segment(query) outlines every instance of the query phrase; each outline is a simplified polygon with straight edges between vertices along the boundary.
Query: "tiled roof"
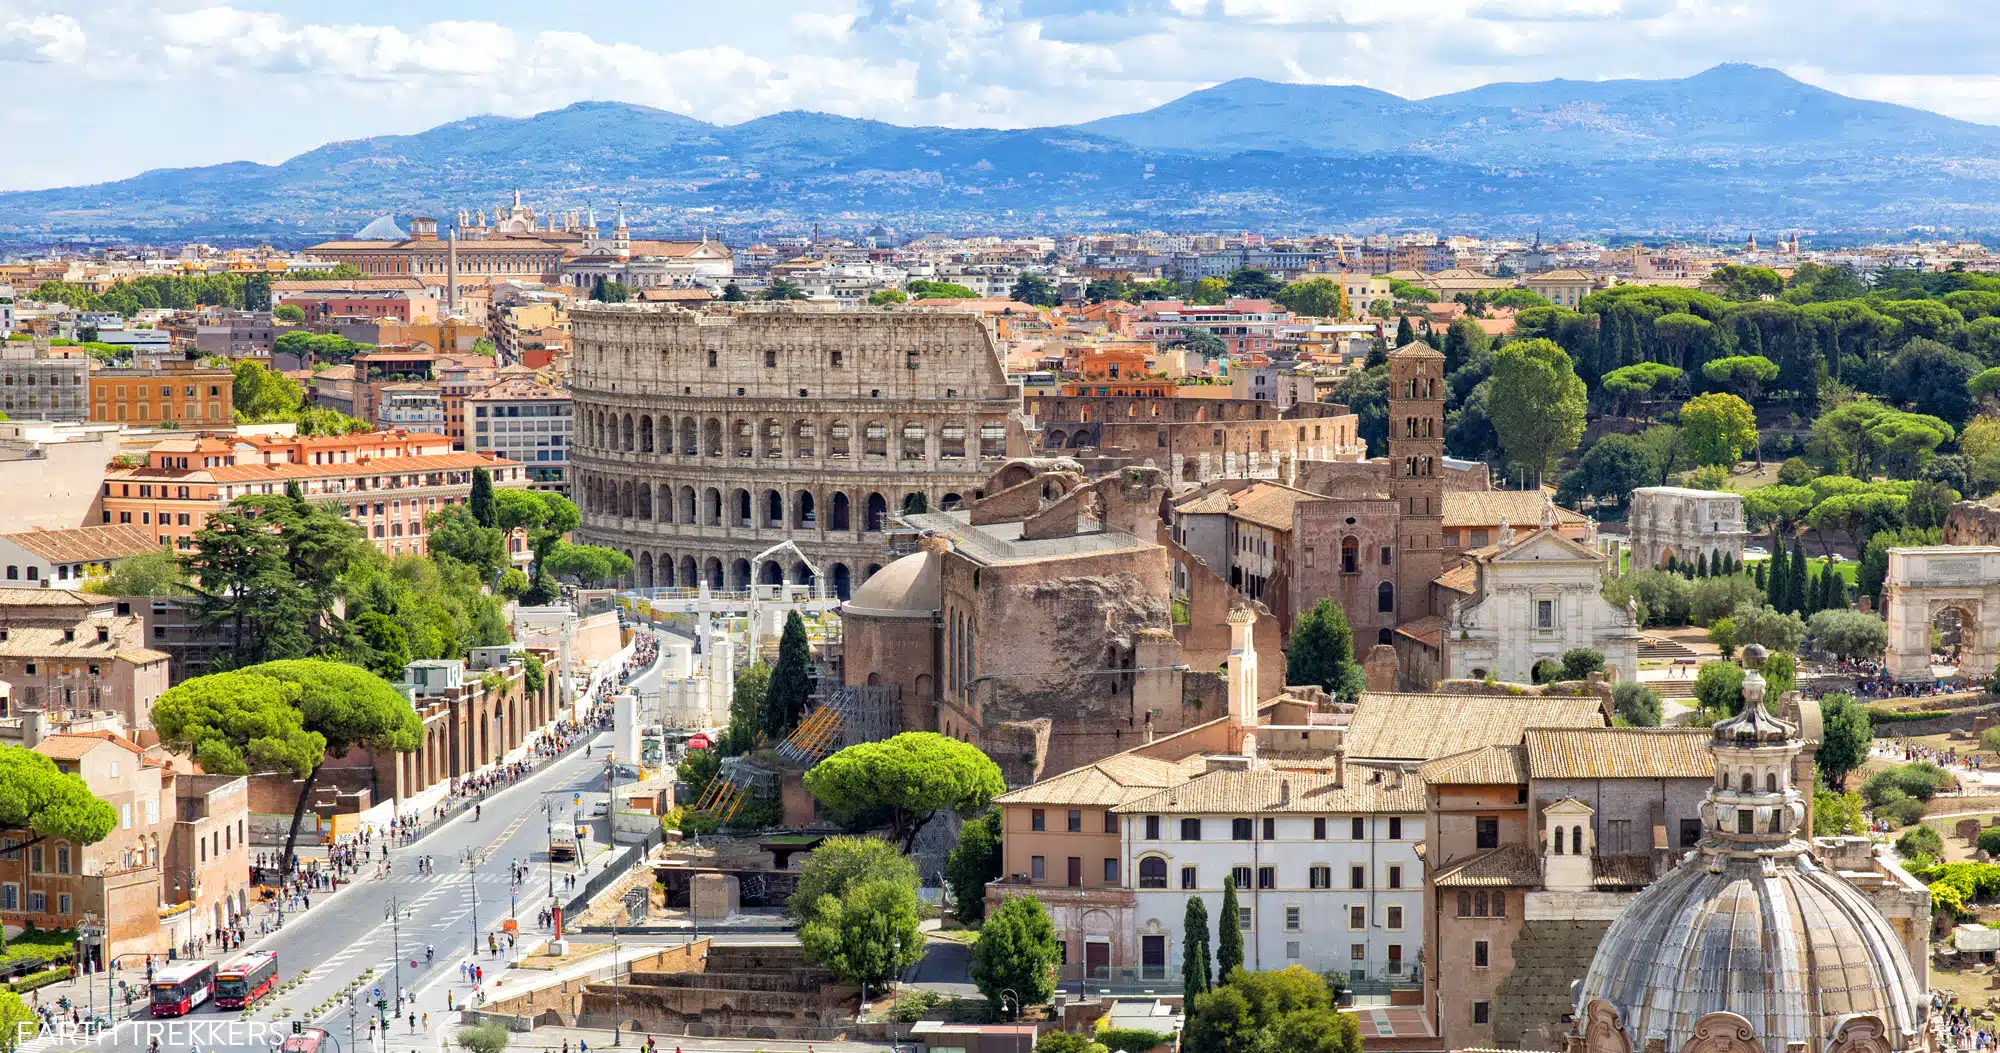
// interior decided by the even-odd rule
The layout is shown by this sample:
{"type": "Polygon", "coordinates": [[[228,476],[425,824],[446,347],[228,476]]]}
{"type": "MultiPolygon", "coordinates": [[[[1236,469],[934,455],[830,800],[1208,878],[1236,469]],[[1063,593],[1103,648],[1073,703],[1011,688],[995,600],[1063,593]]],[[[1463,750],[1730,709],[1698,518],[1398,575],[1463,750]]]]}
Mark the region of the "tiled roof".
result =
{"type": "Polygon", "coordinates": [[[1186,779],[1186,773],[1175,764],[1149,758],[1121,754],[1112,756],[1000,796],[995,801],[1001,804],[1032,804],[1058,806],[1114,806],[1149,794],[1161,788],[1178,784],[1186,779]]]}
{"type": "Polygon", "coordinates": [[[1398,626],[1396,631],[1432,648],[1437,648],[1441,642],[1446,623],[1442,616],[1430,615],[1398,626]]]}
{"type": "MultiPolygon", "coordinates": [[[[1444,496],[1444,521],[1447,528],[1495,526],[1504,521],[1514,528],[1528,528],[1540,524],[1547,498],[1542,491],[1447,491],[1444,496]]],[[[1558,524],[1588,522],[1587,517],[1556,505],[1555,518],[1558,524]]]]}
{"type": "Polygon", "coordinates": [[[1182,499],[1173,506],[1175,511],[1185,514],[1218,514],[1227,513],[1230,508],[1230,493],[1222,489],[1205,489],[1182,499]]]}
{"type": "Polygon", "coordinates": [[[1604,725],[1600,703],[1595,697],[1485,696],[1362,693],[1349,723],[1346,745],[1350,758],[1429,760],[1488,745],[1515,745],[1528,727],[1598,727],[1604,725]]]}
{"type": "Polygon", "coordinates": [[[1477,575],[1476,569],[1472,564],[1462,561],[1432,580],[1436,584],[1470,596],[1476,591],[1477,575]]]}
{"type": "Polygon", "coordinates": [[[1654,878],[1652,858],[1647,854],[1634,853],[1609,855],[1600,854],[1594,861],[1593,885],[1602,888],[1639,888],[1650,884],[1654,878]]]}
{"type": "Polygon", "coordinates": [[[52,734],[44,738],[34,749],[54,759],[78,760],[97,746],[108,743],[118,746],[136,755],[144,756],[144,750],[131,740],[110,731],[89,731],[52,734]]]}
{"type": "Polygon", "coordinates": [[[1388,358],[1444,358],[1443,354],[1426,343],[1413,342],[1389,352],[1388,358]]]}
{"type": "Polygon", "coordinates": [[[1263,482],[1242,489],[1230,497],[1231,513],[1234,517],[1269,528],[1289,531],[1292,527],[1294,506],[1300,501],[1314,499],[1315,495],[1278,484],[1263,482]]]}
{"type": "Polygon", "coordinates": [[[83,593],[77,590],[60,588],[20,588],[6,587],[0,589],[0,608],[11,607],[70,607],[85,608],[109,601],[104,598],[83,593]]]}
{"type": "Polygon", "coordinates": [[[160,547],[158,540],[147,532],[130,525],[94,525],[66,529],[30,531],[0,536],[23,549],[54,563],[61,563],[108,560],[158,551],[160,547]]]}
{"type": "Polygon", "coordinates": [[[1222,771],[1201,775],[1181,784],[1127,802],[1116,810],[1126,813],[1197,814],[1293,812],[1298,813],[1411,813],[1425,810],[1424,782],[1413,774],[1385,773],[1350,765],[1344,782],[1329,774],[1264,769],[1249,771],[1222,771]]]}
{"type": "MultiPolygon", "coordinates": [[[[272,293],[297,292],[307,293],[314,292],[334,293],[345,292],[413,291],[422,288],[422,283],[413,277],[381,277],[381,278],[283,280],[271,282],[270,289],[272,293]]],[[[362,243],[374,247],[382,247],[382,243],[362,243]]]]}
{"type": "Polygon", "coordinates": [[[1429,761],[1419,767],[1419,774],[1429,785],[1513,785],[1528,782],[1528,769],[1525,749],[1517,745],[1495,745],[1475,749],[1429,761]]]}
{"type": "Polygon", "coordinates": [[[467,402],[482,401],[569,400],[571,396],[567,391],[550,387],[522,377],[512,377],[467,397],[467,402]]]}
{"type": "Polygon", "coordinates": [[[107,479],[172,479],[232,483],[314,478],[332,478],[517,466],[520,462],[467,452],[406,457],[386,457],[340,464],[302,464],[284,463],[241,465],[181,470],[145,468],[115,469],[107,473],[107,479]]]}
{"type": "Polygon", "coordinates": [[[1704,728],[1599,728],[1531,728],[1524,733],[1530,771],[1535,779],[1666,778],[1714,778],[1714,761],[1708,747],[1710,733],[1704,728]]]}
{"type": "Polygon", "coordinates": [[[1595,276],[1591,273],[1576,269],[1561,269],[1528,276],[1524,281],[1528,283],[1567,282],[1595,282],[1595,276]]]}
{"type": "Polygon", "coordinates": [[[53,626],[9,626],[4,641],[0,641],[0,657],[19,659],[69,659],[83,661],[110,661],[117,657],[123,648],[125,639],[138,636],[136,615],[117,619],[118,624],[108,640],[98,641],[95,630],[98,621],[93,619],[71,630],[53,626]],[[75,631],[75,639],[64,639],[64,631],[75,631]]]}
{"type": "Polygon", "coordinates": [[[1440,888],[1510,887],[1533,887],[1542,883],[1539,862],[1533,849],[1524,845],[1508,845],[1474,856],[1441,871],[1433,878],[1433,884],[1440,888]]]}

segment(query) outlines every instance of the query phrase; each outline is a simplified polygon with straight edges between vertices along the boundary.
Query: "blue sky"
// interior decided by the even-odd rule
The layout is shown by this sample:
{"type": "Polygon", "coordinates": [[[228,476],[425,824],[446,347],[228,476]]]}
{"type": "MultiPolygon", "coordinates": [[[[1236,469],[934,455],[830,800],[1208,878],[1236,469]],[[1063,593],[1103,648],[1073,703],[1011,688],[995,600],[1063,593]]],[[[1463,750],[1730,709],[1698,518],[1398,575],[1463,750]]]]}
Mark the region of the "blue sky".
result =
{"type": "Polygon", "coordinates": [[[2000,124],[2000,27],[1969,0],[1308,0],[621,0],[345,0],[338,4],[297,0],[0,0],[0,62],[10,87],[0,115],[10,149],[0,155],[0,189],[111,181],[150,168],[248,160],[273,163],[330,140],[413,131],[474,113],[529,114],[590,98],[639,102],[726,124],[786,109],[812,109],[900,122],[992,127],[1068,123],[1146,107],[1233,77],[1365,85],[1417,98],[1497,80],[1685,76],[1725,60],[1760,63],[1834,90],[2000,124]]]}

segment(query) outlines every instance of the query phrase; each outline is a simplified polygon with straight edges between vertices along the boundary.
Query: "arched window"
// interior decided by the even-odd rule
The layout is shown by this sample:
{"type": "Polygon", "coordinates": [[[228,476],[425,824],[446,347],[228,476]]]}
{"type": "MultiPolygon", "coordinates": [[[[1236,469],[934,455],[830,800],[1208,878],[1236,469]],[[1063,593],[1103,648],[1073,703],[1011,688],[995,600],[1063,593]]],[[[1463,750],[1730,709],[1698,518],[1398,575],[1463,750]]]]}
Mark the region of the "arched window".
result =
{"type": "Polygon", "coordinates": [[[1165,860],[1158,856],[1148,856],[1141,859],[1139,869],[1140,889],[1165,889],[1167,885],[1167,865],[1165,860]]]}
{"type": "Polygon", "coordinates": [[[1565,840],[1563,831],[1559,826],[1553,830],[1553,854],[1560,856],[1565,854],[1565,850],[1564,846],[1565,840]]]}
{"type": "Polygon", "coordinates": [[[1494,891],[1492,898],[1492,915],[1497,918],[1503,918],[1507,916],[1507,894],[1503,891],[1494,891]]]}
{"type": "Polygon", "coordinates": [[[1393,613],[1395,609],[1395,592],[1393,583],[1385,581],[1378,586],[1377,593],[1377,608],[1379,613],[1393,613]]]}
{"type": "Polygon", "coordinates": [[[848,496],[844,492],[836,491],[831,498],[828,526],[830,530],[843,531],[850,529],[850,505],[848,496]]]}
{"type": "Polygon", "coordinates": [[[1489,911],[1488,893],[1482,890],[1475,893],[1474,917],[1488,917],[1489,911]]]}
{"type": "Polygon", "coordinates": [[[1458,915],[1462,917],[1471,916],[1472,904],[1471,892],[1462,891],[1458,893],[1458,915]]]}
{"type": "Polygon", "coordinates": [[[1341,573],[1346,574],[1355,574],[1359,572],[1359,542],[1357,537],[1350,535],[1343,538],[1341,545],[1341,573]]]}
{"type": "Polygon", "coordinates": [[[1582,845],[1582,834],[1581,825],[1571,827],[1571,855],[1583,856],[1584,852],[1582,845]]]}
{"type": "Polygon", "coordinates": [[[1752,773],[1746,771],[1741,773],[1740,778],[1740,792],[1747,794],[1753,792],[1754,786],[1752,773]]]}
{"type": "Polygon", "coordinates": [[[1779,792],[1777,775],[1773,772],[1765,774],[1765,792],[1772,794],[1779,792]]]}

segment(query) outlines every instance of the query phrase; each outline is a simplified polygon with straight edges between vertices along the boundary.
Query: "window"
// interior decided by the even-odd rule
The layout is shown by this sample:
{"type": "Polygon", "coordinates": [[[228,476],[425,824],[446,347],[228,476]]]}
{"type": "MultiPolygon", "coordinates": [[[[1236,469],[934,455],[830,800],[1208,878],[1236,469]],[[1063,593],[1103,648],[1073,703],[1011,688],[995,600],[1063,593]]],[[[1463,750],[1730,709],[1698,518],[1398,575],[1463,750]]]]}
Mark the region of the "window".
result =
{"type": "Polygon", "coordinates": [[[1295,960],[1299,959],[1301,946],[1300,941],[1287,941],[1286,946],[1286,956],[1288,959],[1295,960]]]}
{"type": "Polygon", "coordinates": [[[1390,865],[1387,869],[1387,886],[1391,889],[1402,889],[1402,867],[1398,865],[1390,865]]]}
{"type": "Polygon", "coordinates": [[[1231,869],[1231,881],[1234,888],[1240,891],[1250,890],[1254,876],[1251,868],[1247,866],[1236,866],[1231,869]]]}
{"type": "Polygon", "coordinates": [[[1331,882],[1331,867],[1326,865],[1316,865],[1309,868],[1309,887],[1313,889],[1329,889],[1331,882]]]}
{"type": "Polygon", "coordinates": [[[1555,600],[1536,600],[1536,628],[1546,630],[1555,628],[1555,600]]]}
{"type": "Polygon", "coordinates": [[[1326,817],[1315,817],[1313,821],[1313,839],[1318,840],[1325,840],[1327,836],[1326,823],[1326,817]]]}
{"type": "Polygon", "coordinates": [[[1275,866],[1264,866],[1257,869],[1257,888],[1264,890],[1270,890],[1275,888],[1275,866]]]}
{"type": "Polygon", "coordinates": [[[20,888],[18,884],[9,883],[0,886],[0,910],[12,911],[18,909],[20,888]]]}
{"type": "Polygon", "coordinates": [[[67,845],[59,845],[56,849],[56,873],[66,875],[72,873],[71,848],[67,845]]]}
{"type": "Polygon", "coordinates": [[[1366,822],[1364,818],[1360,817],[1354,817],[1351,821],[1351,840],[1366,840],[1366,822]]]}
{"type": "Polygon", "coordinates": [[[1402,840],[1402,818],[1399,816],[1393,816],[1388,818],[1388,827],[1387,840],[1402,840]]]}
{"type": "Polygon", "coordinates": [[[1680,847],[1691,848],[1697,846],[1701,838],[1702,832],[1702,825],[1699,819],[1684,819],[1680,820],[1680,847]]]}
{"type": "Polygon", "coordinates": [[[1741,808],[1736,811],[1737,821],[1737,834],[1749,834],[1753,833],[1754,814],[1753,810],[1746,808],[1741,808]]]}
{"type": "Polygon", "coordinates": [[[47,904],[46,893],[41,891],[29,891],[27,898],[27,910],[31,913],[45,913],[47,904]]]}
{"type": "Polygon", "coordinates": [[[1150,840],[1160,840],[1160,817],[1156,815],[1145,816],[1145,839],[1150,840]]]}
{"type": "Polygon", "coordinates": [[[1499,833],[1497,817],[1477,817],[1476,822],[1476,847],[1480,849],[1494,849],[1499,847],[1499,833]]]}
{"type": "Polygon", "coordinates": [[[1367,871],[1364,865],[1350,865],[1350,889],[1363,889],[1367,887],[1367,871]]]}
{"type": "Polygon", "coordinates": [[[1193,890],[1198,888],[1198,869],[1193,866],[1183,866],[1180,872],[1180,887],[1184,890],[1193,890]]]}
{"type": "Polygon", "coordinates": [[[1493,917],[1502,918],[1506,917],[1507,903],[1507,894],[1503,891],[1494,891],[1491,903],[1493,917]]]}
{"type": "Polygon", "coordinates": [[[1359,574],[1359,539],[1351,535],[1344,538],[1341,543],[1341,573],[1346,574],[1359,574]]]}
{"type": "Polygon", "coordinates": [[[1284,913],[1285,932],[1299,932],[1302,928],[1302,909],[1297,906],[1286,906],[1284,913]]]}
{"type": "Polygon", "coordinates": [[[1103,862],[1104,884],[1115,886],[1119,881],[1119,861],[1115,858],[1105,858],[1103,862]]]}
{"type": "Polygon", "coordinates": [[[71,913],[71,896],[67,893],[58,895],[58,914],[67,915],[71,913]]]}
{"type": "Polygon", "coordinates": [[[1475,1001],[1472,1005],[1474,1024],[1483,1025],[1490,1022],[1490,1001],[1475,1001]]]}
{"type": "Polygon", "coordinates": [[[45,858],[43,845],[36,845],[30,849],[29,855],[30,859],[29,868],[32,873],[45,873],[45,858]]]}
{"type": "Polygon", "coordinates": [[[1476,940],[1473,944],[1473,967],[1478,968],[1488,968],[1490,964],[1490,945],[1488,940],[1476,940]]]}
{"type": "Polygon", "coordinates": [[[1391,930],[1402,930],[1404,913],[1402,906],[1388,906],[1386,910],[1385,927],[1391,930]]]}
{"type": "Polygon", "coordinates": [[[1116,835],[1120,832],[1119,819],[1117,815],[1107,810],[1102,817],[1102,828],[1104,833],[1116,835]]]}
{"type": "Polygon", "coordinates": [[[1367,929],[1367,910],[1366,905],[1350,905],[1348,909],[1349,917],[1349,928],[1353,931],[1359,931],[1367,929]]]}
{"type": "Polygon", "coordinates": [[[1030,876],[1032,880],[1042,880],[1045,876],[1045,857],[1036,855],[1031,858],[1031,865],[1030,876]]]}
{"type": "Polygon", "coordinates": [[[1251,931],[1254,926],[1254,920],[1253,907],[1240,907],[1238,912],[1239,916],[1239,928],[1244,931],[1251,931]]]}
{"type": "Polygon", "coordinates": [[[1044,809],[1031,809],[1031,830],[1036,831],[1046,831],[1046,819],[1044,809]]]}
{"type": "Polygon", "coordinates": [[[1201,826],[1201,820],[1197,818],[1183,818],[1180,823],[1180,839],[1184,841],[1198,841],[1202,839],[1201,826]]]}
{"type": "MultiPolygon", "coordinates": [[[[1143,889],[1165,889],[1167,885],[1167,864],[1164,858],[1157,856],[1146,856],[1139,861],[1139,887],[1143,889]]],[[[1115,864],[1115,860],[1107,860],[1107,864],[1115,864]]]]}
{"type": "Polygon", "coordinates": [[[1082,810],[1072,809],[1067,811],[1066,822],[1066,832],[1082,832],[1082,810]]]}
{"type": "Polygon", "coordinates": [[[1378,613],[1394,613],[1395,607],[1394,584],[1385,580],[1377,587],[1377,607],[1378,613]]]}
{"type": "Polygon", "coordinates": [[[1271,840],[1275,840],[1275,819],[1267,817],[1262,820],[1262,838],[1267,841],[1271,840]]]}

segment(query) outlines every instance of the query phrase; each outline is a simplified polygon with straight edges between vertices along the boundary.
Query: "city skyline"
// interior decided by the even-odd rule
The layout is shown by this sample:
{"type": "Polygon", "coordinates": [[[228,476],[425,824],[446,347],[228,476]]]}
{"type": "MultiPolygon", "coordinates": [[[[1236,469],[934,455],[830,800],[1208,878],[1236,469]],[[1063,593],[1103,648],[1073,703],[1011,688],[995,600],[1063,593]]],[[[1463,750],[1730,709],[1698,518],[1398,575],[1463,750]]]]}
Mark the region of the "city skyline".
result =
{"type": "Polygon", "coordinates": [[[1069,124],[1143,109],[1240,76],[1295,83],[1358,84],[1416,99],[1506,81],[1682,77],[1727,60],[1765,64],[1818,87],[1983,122],[2000,121],[2000,79],[1987,75],[1991,30],[1945,23],[1950,11],[1879,11],[1857,3],[1731,7],[1698,0],[1471,0],[1410,10],[1349,0],[842,0],[650,11],[588,0],[556,9],[516,2],[427,4],[421,17],[377,0],[348,3],[337,18],[298,2],[109,4],[84,10],[39,0],[0,3],[0,52],[27,98],[66,97],[62,111],[17,102],[4,124],[21,148],[0,165],[0,189],[26,189],[110,181],[150,169],[243,160],[272,164],[331,140],[415,132],[444,121],[488,113],[520,117],[584,100],[630,101],[725,125],[796,108],[916,125],[1011,127],[1069,124]],[[170,126],[205,114],[200,135],[172,136],[109,152],[91,141],[109,127],[170,126]],[[1961,47],[1945,54],[1915,45],[1949,32],[1961,47]]]}

